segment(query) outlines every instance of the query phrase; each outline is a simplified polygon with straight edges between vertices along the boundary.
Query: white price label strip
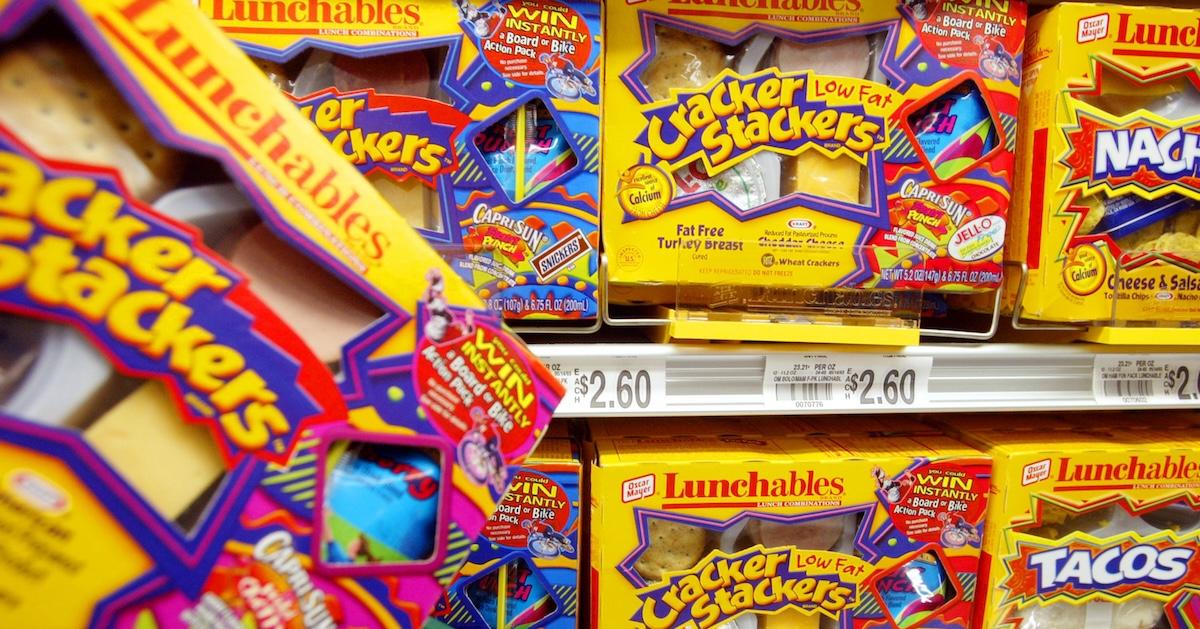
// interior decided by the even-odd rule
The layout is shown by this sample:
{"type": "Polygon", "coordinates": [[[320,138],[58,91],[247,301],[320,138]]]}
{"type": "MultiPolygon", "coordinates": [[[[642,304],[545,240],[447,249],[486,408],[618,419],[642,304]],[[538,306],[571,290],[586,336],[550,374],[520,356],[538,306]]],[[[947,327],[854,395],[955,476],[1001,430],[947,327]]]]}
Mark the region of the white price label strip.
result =
{"type": "Polygon", "coordinates": [[[836,409],[883,410],[922,407],[928,399],[928,386],[932,357],[913,357],[897,355],[846,355],[767,355],[764,382],[764,396],[767,407],[777,409],[836,409]]]}
{"type": "Polygon", "coordinates": [[[1200,404],[1200,358],[1190,355],[1150,354],[1146,355],[1103,355],[1095,357],[1093,369],[1093,392],[1096,400],[1101,403],[1118,403],[1127,405],[1200,404]]]}
{"type": "Polygon", "coordinates": [[[568,361],[549,360],[547,364],[567,390],[556,412],[561,415],[592,415],[660,412],[665,409],[666,383],[666,362],[665,358],[615,356],[589,360],[585,363],[576,359],[568,361]]]}

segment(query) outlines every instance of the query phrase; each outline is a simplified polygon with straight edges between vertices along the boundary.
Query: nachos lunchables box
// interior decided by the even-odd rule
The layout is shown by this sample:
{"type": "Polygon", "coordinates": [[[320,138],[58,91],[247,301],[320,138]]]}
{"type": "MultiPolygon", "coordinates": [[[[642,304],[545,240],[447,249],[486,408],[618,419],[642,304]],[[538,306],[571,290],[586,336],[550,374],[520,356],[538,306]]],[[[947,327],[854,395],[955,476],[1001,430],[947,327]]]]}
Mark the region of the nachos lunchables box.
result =
{"type": "Polygon", "coordinates": [[[512,475],[543,434],[562,388],[412,228],[386,207],[383,198],[192,4],[183,0],[62,1],[0,4],[0,554],[0,627],[419,627],[501,498],[512,475]]]}
{"type": "Polygon", "coordinates": [[[578,447],[571,439],[547,437],[517,471],[506,495],[471,548],[471,554],[431,616],[439,626],[455,629],[539,628],[552,629],[572,629],[578,626],[578,612],[586,583],[580,582],[582,517],[582,472],[578,447]]]}
{"type": "Polygon", "coordinates": [[[240,45],[340,153],[369,179],[393,208],[444,254],[453,269],[495,313],[525,323],[553,321],[593,322],[598,317],[599,211],[599,94],[601,53],[600,4],[597,0],[386,0],[364,3],[353,0],[268,2],[259,0],[201,0],[200,7],[240,45]]]}
{"type": "Polygon", "coordinates": [[[1007,256],[1027,269],[1023,277],[1015,274],[1008,283],[1006,307],[1031,320],[1091,325],[1087,339],[1118,343],[1200,343],[1192,325],[1200,311],[1200,180],[1196,176],[1197,141],[1196,124],[1200,117],[1200,62],[1196,58],[1194,29],[1200,10],[1064,3],[1031,19],[1022,110],[1021,160],[1017,169],[1017,211],[1007,256]]]}
{"type": "Polygon", "coordinates": [[[1082,627],[1105,629],[1193,628],[1200,620],[1200,465],[1195,453],[1200,445],[1195,430],[1125,430],[1107,427],[1097,430],[1026,432],[987,430],[965,430],[960,437],[989,453],[994,461],[994,479],[984,539],[985,564],[977,584],[976,627],[1082,627]]]}
{"type": "Polygon", "coordinates": [[[739,287],[753,293],[777,286],[901,289],[966,292],[998,287],[1009,203],[1026,7],[1021,0],[981,3],[943,1],[709,2],[651,0],[611,4],[606,13],[605,108],[623,114],[606,118],[603,228],[609,267],[611,301],[688,306],[686,287],[739,287]]]}
{"type": "Polygon", "coordinates": [[[898,627],[968,627],[971,619],[983,521],[990,485],[990,461],[978,451],[946,437],[779,437],[695,434],[687,436],[632,436],[597,438],[590,454],[592,607],[589,627],[607,627],[767,629],[898,627]]]}

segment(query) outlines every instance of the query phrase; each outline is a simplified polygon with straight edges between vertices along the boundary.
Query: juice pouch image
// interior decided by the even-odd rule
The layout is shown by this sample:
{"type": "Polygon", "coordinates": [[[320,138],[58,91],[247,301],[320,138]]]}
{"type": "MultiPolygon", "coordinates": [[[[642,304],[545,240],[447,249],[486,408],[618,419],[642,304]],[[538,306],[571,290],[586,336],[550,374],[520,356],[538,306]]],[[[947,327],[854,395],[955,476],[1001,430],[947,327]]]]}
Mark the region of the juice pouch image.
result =
{"type": "Polygon", "coordinates": [[[368,8],[343,0],[312,10],[299,2],[297,11],[279,15],[263,4],[260,11],[215,0],[200,4],[321,131],[336,150],[363,172],[388,203],[442,253],[456,273],[471,285],[491,310],[511,320],[588,323],[598,317],[599,68],[601,60],[600,5],[593,0],[435,1],[386,0],[368,8]]]}
{"type": "Polygon", "coordinates": [[[666,0],[607,6],[605,106],[622,114],[606,119],[603,222],[612,302],[706,307],[716,302],[712,294],[753,293],[772,287],[909,289],[919,291],[972,292],[991,290],[999,285],[1013,168],[1026,7],[1020,0],[985,9],[954,2],[850,2],[792,8],[770,3],[719,3],[680,9],[666,0]]]}
{"type": "Polygon", "coordinates": [[[706,432],[703,425],[686,434],[660,434],[635,428],[624,436],[607,435],[596,438],[591,458],[593,602],[589,626],[689,627],[764,628],[970,627],[975,599],[981,535],[991,476],[990,460],[975,449],[943,436],[789,436],[706,432]]]}
{"type": "Polygon", "coordinates": [[[3,627],[420,627],[466,555],[457,550],[475,538],[503,497],[509,479],[543,436],[562,391],[557,382],[459,276],[259,70],[189,3],[174,0],[0,3],[0,286],[0,556],[0,623],[3,627]]]}
{"type": "Polygon", "coordinates": [[[1160,342],[1185,342],[1178,328],[1190,327],[1196,316],[1200,282],[1200,183],[1194,175],[1195,123],[1200,117],[1200,93],[1196,89],[1198,66],[1187,43],[1169,34],[1194,22],[1200,13],[1181,9],[1123,8],[1071,3],[1044,12],[1030,22],[1031,40],[1037,53],[1026,57],[1027,81],[1022,102],[1022,153],[1029,156],[1017,168],[1020,217],[1010,235],[1009,259],[1026,267],[1025,277],[1012,276],[1005,305],[1026,319],[1101,325],[1088,339],[1149,343],[1149,328],[1163,328],[1160,342]],[[1148,329],[1139,336],[1114,336],[1119,327],[1148,329]]]}
{"type": "Polygon", "coordinates": [[[995,462],[994,485],[983,542],[985,565],[977,584],[976,627],[1095,627],[1101,629],[1192,628],[1200,618],[1197,552],[1200,548],[1200,510],[1196,492],[1200,487],[1200,461],[1195,460],[1196,434],[1194,430],[1125,429],[1110,427],[1044,432],[968,428],[959,436],[990,454],[995,462]]]}

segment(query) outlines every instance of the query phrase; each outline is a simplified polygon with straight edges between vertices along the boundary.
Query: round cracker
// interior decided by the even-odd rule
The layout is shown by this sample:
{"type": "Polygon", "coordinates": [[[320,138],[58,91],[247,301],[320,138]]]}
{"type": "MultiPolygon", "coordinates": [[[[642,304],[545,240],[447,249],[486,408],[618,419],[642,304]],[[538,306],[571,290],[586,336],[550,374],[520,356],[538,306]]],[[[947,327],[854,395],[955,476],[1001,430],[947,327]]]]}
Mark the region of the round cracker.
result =
{"type": "Polygon", "coordinates": [[[729,59],[719,43],[677,30],[657,27],[655,32],[656,40],[656,55],[644,72],[642,80],[651,98],[656,101],[669,98],[671,89],[702,87],[728,66],[729,59]]]}
{"type": "Polygon", "coordinates": [[[43,157],[114,168],[133,196],[151,202],[173,187],[181,175],[184,161],[181,154],[160,144],[82,47],[70,42],[45,40],[9,47],[0,57],[0,98],[5,104],[0,110],[0,122],[43,157]]]}
{"type": "Polygon", "coordinates": [[[706,530],[694,526],[651,517],[647,522],[649,546],[642,554],[634,565],[634,569],[650,583],[662,580],[665,573],[691,568],[704,556],[708,543],[708,535],[706,530]]]}

